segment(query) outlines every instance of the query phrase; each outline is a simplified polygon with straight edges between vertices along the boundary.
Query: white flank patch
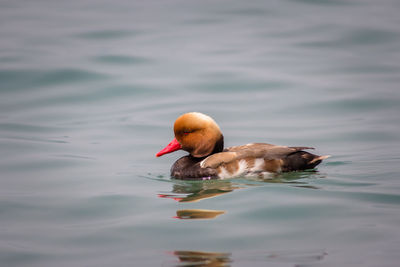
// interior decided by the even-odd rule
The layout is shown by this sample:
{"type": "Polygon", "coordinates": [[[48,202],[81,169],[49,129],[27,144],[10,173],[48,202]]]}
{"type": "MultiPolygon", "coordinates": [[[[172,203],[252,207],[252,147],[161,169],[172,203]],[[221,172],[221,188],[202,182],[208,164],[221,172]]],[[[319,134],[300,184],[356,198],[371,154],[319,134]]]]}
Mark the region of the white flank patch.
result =
{"type": "Polygon", "coordinates": [[[234,176],[239,176],[247,172],[248,170],[248,165],[246,160],[240,160],[239,163],[239,167],[237,171],[232,175],[234,176]]]}
{"type": "Polygon", "coordinates": [[[256,158],[254,164],[254,166],[248,171],[253,172],[258,172],[263,171],[264,163],[265,163],[263,158],[256,158]]]}
{"type": "Polygon", "coordinates": [[[219,172],[218,176],[220,179],[224,179],[236,177],[244,174],[248,172],[248,166],[246,160],[240,160],[238,164],[239,166],[237,170],[235,172],[231,173],[228,172],[225,167],[221,167],[219,168],[220,172],[219,172]]]}
{"type": "Polygon", "coordinates": [[[218,176],[220,179],[224,179],[231,178],[231,174],[223,167],[221,167],[219,168],[220,172],[219,171],[218,176]]]}

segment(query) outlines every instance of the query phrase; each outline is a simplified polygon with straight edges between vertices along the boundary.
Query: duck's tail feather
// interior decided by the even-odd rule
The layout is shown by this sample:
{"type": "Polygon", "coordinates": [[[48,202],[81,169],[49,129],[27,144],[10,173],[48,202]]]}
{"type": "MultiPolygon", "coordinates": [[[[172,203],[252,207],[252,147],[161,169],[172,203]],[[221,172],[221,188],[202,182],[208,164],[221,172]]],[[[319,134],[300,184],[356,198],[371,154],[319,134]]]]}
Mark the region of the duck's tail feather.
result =
{"type": "Polygon", "coordinates": [[[283,161],[284,162],[282,170],[285,171],[298,171],[302,170],[313,169],[325,159],[331,156],[327,155],[323,156],[315,155],[314,154],[304,151],[298,151],[288,155],[283,161]]]}

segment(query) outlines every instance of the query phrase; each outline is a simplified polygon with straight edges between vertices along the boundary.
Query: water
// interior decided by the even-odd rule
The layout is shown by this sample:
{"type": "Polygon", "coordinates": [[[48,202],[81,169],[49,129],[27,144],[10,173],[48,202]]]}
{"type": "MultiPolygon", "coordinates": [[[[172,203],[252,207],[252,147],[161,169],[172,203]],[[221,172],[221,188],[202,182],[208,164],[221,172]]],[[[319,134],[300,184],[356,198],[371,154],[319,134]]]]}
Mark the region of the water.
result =
{"type": "Polygon", "coordinates": [[[14,1],[0,2],[0,266],[340,266],[398,266],[400,241],[400,145],[400,49],[400,1],[343,1],[339,0],[245,1],[14,1]],[[177,152],[157,159],[154,155],[172,139],[172,124],[176,117],[188,111],[199,111],[211,115],[219,124],[225,136],[227,146],[256,142],[266,142],[283,145],[315,146],[317,154],[333,156],[319,166],[318,171],[283,174],[267,180],[241,178],[225,181],[193,182],[170,180],[169,167],[185,152],[177,152]]]}

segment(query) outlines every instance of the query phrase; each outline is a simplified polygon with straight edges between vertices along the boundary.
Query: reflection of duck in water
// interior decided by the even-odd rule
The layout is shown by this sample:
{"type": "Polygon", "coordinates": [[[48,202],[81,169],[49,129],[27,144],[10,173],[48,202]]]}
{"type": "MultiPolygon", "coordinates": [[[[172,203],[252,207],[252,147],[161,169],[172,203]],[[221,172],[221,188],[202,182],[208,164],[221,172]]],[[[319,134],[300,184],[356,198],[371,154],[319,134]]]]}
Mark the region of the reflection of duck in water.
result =
{"type": "Polygon", "coordinates": [[[181,149],[188,151],[190,155],[182,157],[175,162],[171,169],[171,176],[180,179],[221,179],[235,177],[249,174],[252,175],[258,175],[266,173],[276,173],[310,169],[314,168],[323,160],[329,156],[318,156],[305,151],[311,147],[294,147],[280,146],[263,143],[257,143],[240,146],[231,147],[224,149],[223,147],[224,143],[222,134],[219,127],[214,120],[210,117],[201,113],[192,112],[181,115],[175,122],[174,127],[175,139],[166,147],[156,154],[157,157],[181,149]]]}
{"type": "Polygon", "coordinates": [[[176,215],[177,213],[177,216],[173,218],[182,219],[213,219],[220,215],[225,213],[225,211],[221,210],[217,210],[199,209],[187,209],[183,210],[177,210],[176,215]]]}
{"type": "MultiPolygon", "coordinates": [[[[239,187],[234,185],[229,181],[216,180],[218,181],[192,182],[178,183],[174,184],[173,188],[172,193],[164,194],[158,194],[159,197],[173,199],[179,202],[195,202],[199,201],[203,199],[214,197],[231,192],[239,187]]],[[[223,210],[197,209],[184,209],[182,210],[177,210],[174,218],[181,219],[213,219],[220,215],[226,212],[223,210]]]]}
{"type": "Polygon", "coordinates": [[[195,202],[199,201],[203,199],[214,197],[225,194],[231,192],[236,189],[243,188],[233,184],[229,181],[212,181],[208,182],[190,182],[183,184],[174,183],[172,193],[166,194],[159,194],[158,196],[160,197],[173,199],[179,202],[195,202]]]}
{"type": "MultiPolygon", "coordinates": [[[[285,179],[280,179],[277,177],[274,179],[259,179],[245,180],[246,182],[242,182],[235,180],[228,180],[196,181],[179,181],[175,180],[172,190],[172,192],[158,194],[159,197],[175,200],[179,202],[196,202],[201,200],[226,194],[234,191],[234,190],[248,187],[265,185],[266,182],[271,183],[289,183],[297,187],[317,188],[309,186],[304,183],[293,181],[296,179],[306,178],[305,173],[292,173],[297,175],[293,177],[288,177],[285,179]]],[[[223,210],[197,209],[183,209],[176,211],[176,216],[173,218],[182,219],[213,219],[226,212],[223,210]]]]}
{"type": "Polygon", "coordinates": [[[174,251],[172,254],[178,257],[179,263],[174,266],[201,266],[205,267],[230,266],[235,261],[239,261],[241,266],[252,266],[256,262],[261,263],[256,266],[270,266],[271,264],[274,266],[310,266],[321,262],[328,254],[324,249],[310,250],[305,250],[300,248],[293,251],[280,251],[270,252],[261,250],[253,251],[242,251],[235,253],[208,252],[198,251],[174,251]]]}
{"type": "Polygon", "coordinates": [[[205,199],[223,195],[232,192],[237,189],[241,189],[256,186],[264,186],[268,183],[281,183],[290,184],[290,186],[314,189],[318,189],[317,187],[309,185],[304,181],[296,181],[302,179],[309,178],[317,174],[316,172],[291,172],[293,173],[278,174],[267,179],[256,177],[250,177],[245,180],[215,180],[198,182],[200,181],[175,181],[172,188],[172,191],[167,193],[159,193],[158,196],[162,198],[166,198],[175,200],[179,202],[196,202],[205,199]]]}
{"type": "Polygon", "coordinates": [[[180,264],[177,266],[188,266],[209,267],[213,267],[230,266],[231,261],[232,262],[230,253],[205,252],[199,251],[175,251],[172,253],[178,257],[180,264]]]}

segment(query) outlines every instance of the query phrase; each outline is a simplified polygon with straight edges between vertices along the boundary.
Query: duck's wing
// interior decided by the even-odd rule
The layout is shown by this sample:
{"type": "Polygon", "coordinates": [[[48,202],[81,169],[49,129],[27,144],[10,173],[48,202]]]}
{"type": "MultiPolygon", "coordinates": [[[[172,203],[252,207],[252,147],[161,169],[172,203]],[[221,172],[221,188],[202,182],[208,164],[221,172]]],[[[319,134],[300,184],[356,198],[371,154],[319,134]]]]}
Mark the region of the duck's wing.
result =
{"type": "Polygon", "coordinates": [[[294,147],[280,146],[264,143],[253,143],[247,145],[231,147],[227,148],[222,152],[211,155],[199,163],[202,168],[210,167],[211,168],[215,168],[219,166],[236,160],[252,158],[256,159],[260,158],[268,160],[277,159],[281,159],[292,153],[300,151],[307,149],[315,149],[311,147],[294,147]]]}

